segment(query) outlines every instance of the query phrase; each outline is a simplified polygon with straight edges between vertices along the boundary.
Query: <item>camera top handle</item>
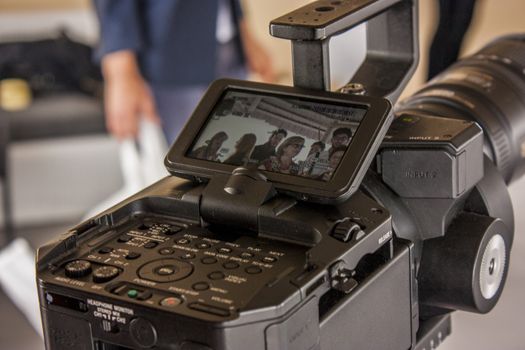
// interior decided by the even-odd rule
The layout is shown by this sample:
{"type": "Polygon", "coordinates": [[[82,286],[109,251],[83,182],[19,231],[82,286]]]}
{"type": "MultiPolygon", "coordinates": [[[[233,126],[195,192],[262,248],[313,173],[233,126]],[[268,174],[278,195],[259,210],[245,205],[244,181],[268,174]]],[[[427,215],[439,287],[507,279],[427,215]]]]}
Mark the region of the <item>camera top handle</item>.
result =
{"type": "Polygon", "coordinates": [[[387,98],[394,104],[416,68],[418,61],[417,0],[318,0],[273,20],[270,24],[271,36],[292,40],[293,80],[294,86],[312,89],[330,90],[329,43],[331,36],[339,34],[367,21],[367,53],[365,59],[351,81],[362,85],[368,95],[387,98]]]}

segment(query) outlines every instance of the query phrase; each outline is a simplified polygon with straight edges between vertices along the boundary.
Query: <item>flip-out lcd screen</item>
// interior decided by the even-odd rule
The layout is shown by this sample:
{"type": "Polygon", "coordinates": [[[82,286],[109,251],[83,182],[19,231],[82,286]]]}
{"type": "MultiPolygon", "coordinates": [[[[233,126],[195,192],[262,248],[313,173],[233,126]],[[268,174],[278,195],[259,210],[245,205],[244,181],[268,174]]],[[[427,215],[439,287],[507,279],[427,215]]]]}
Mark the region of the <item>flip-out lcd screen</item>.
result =
{"type": "Polygon", "coordinates": [[[256,93],[246,91],[226,90],[217,104],[186,155],[187,157],[236,166],[245,166],[256,167],[260,170],[277,173],[293,175],[321,181],[329,181],[338,167],[367,111],[361,106],[331,104],[288,96],[256,93]]]}
{"type": "Polygon", "coordinates": [[[292,87],[226,79],[222,79],[214,82],[209,88],[166,157],[165,164],[170,173],[196,182],[205,183],[214,177],[231,176],[237,172],[247,172],[259,180],[270,182],[279,193],[290,195],[304,201],[323,203],[334,203],[346,200],[357,190],[374,157],[392,118],[390,103],[385,99],[368,96],[358,96],[325,91],[309,90],[292,87]]]}

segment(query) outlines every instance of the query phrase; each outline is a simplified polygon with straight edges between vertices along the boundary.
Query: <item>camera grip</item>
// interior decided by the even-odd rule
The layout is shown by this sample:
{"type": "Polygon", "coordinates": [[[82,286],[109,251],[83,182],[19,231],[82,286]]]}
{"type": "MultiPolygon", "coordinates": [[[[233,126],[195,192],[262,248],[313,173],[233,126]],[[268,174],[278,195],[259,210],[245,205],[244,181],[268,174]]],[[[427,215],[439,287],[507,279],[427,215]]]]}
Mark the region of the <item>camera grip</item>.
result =
{"type": "Polygon", "coordinates": [[[293,73],[295,86],[313,89],[330,90],[329,41],[332,36],[343,33],[362,23],[367,22],[367,56],[352,80],[363,85],[369,94],[375,96],[382,96],[394,103],[412,75],[417,65],[418,59],[417,14],[417,2],[413,0],[349,0],[335,1],[319,0],[278,18],[270,22],[270,34],[276,37],[292,40],[293,73]]]}

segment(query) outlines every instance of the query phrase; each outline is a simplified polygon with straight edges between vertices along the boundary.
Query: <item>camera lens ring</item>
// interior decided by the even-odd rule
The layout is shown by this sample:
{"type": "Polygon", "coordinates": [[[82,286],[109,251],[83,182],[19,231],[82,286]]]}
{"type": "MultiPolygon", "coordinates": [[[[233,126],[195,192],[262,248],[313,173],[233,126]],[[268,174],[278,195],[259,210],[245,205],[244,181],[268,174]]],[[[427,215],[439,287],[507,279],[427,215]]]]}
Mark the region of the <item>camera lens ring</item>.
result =
{"type": "Polygon", "coordinates": [[[507,184],[525,173],[525,93],[525,35],[514,35],[501,38],[489,44],[472,56],[458,62],[434,78],[415,94],[398,105],[395,111],[399,114],[408,112],[415,115],[424,114],[451,118],[477,121],[483,129],[485,137],[485,149],[502,174],[507,184]]]}

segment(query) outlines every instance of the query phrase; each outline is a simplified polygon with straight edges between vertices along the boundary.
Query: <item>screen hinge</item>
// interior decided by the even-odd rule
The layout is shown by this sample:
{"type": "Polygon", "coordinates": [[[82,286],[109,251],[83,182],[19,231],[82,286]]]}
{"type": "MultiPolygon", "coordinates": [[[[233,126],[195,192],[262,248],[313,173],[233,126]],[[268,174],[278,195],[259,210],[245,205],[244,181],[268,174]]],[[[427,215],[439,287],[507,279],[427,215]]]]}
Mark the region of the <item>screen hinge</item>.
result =
{"type": "Polygon", "coordinates": [[[249,169],[241,167],[235,169],[231,175],[217,175],[212,177],[202,194],[200,209],[201,216],[203,220],[211,224],[226,225],[256,232],[258,231],[258,216],[260,207],[267,201],[276,196],[277,193],[272,183],[268,182],[263,174],[255,169],[249,169]]]}
{"type": "Polygon", "coordinates": [[[320,241],[321,236],[316,226],[307,220],[299,220],[293,215],[287,215],[298,202],[294,198],[278,194],[272,183],[267,181],[264,175],[255,169],[238,168],[233,171],[232,175],[217,175],[211,178],[201,195],[200,214],[203,221],[214,226],[232,228],[244,232],[275,240],[279,240],[311,247],[320,241]]]}

